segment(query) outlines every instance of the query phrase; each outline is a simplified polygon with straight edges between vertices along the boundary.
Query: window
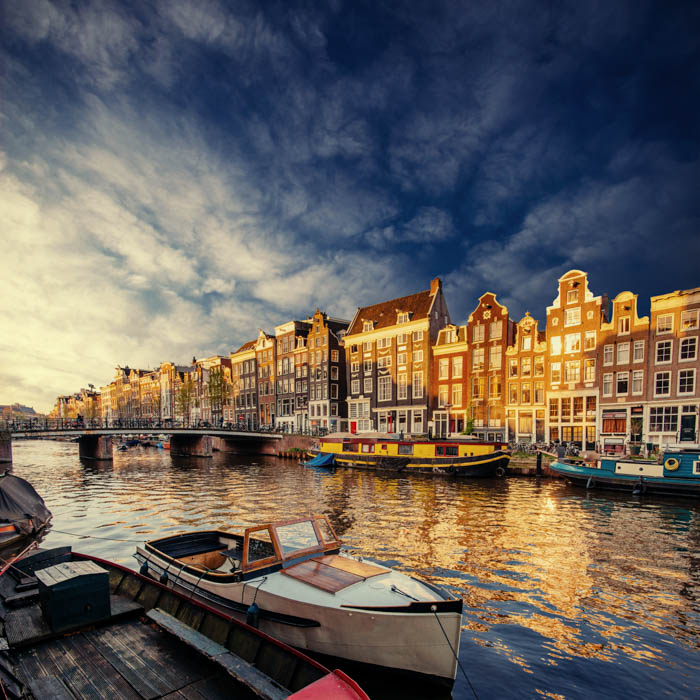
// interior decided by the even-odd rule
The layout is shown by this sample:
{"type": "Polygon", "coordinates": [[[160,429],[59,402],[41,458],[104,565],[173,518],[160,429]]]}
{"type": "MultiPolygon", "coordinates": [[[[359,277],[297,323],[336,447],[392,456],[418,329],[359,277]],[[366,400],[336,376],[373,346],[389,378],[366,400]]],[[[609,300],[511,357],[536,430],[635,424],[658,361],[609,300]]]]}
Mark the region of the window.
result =
{"type": "Polygon", "coordinates": [[[438,391],[438,407],[444,407],[448,403],[448,399],[449,385],[440,385],[438,391]]]}
{"type": "Polygon", "coordinates": [[[580,363],[577,359],[576,361],[567,361],[564,366],[564,383],[578,382],[580,379],[580,363]]]}
{"type": "Polygon", "coordinates": [[[456,384],[452,386],[452,406],[456,406],[458,407],[462,405],[462,388],[461,384],[456,384]]]}
{"type": "Polygon", "coordinates": [[[407,312],[400,312],[398,313],[397,322],[399,324],[408,322],[410,318],[410,314],[407,312]]]}
{"type": "Polygon", "coordinates": [[[489,379],[489,398],[499,398],[501,395],[501,378],[499,374],[495,374],[497,375],[492,375],[489,379]]]}
{"type": "Polygon", "coordinates": [[[626,395],[629,390],[629,372],[617,372],[617,380],[616,395],[626,395]]]}
{"type": "Polygon", "coordinates": [[[364,380],[363,385],[364,389],[364,393],[371,393],[372,391],[372,378],[367,376],[364,380]]]}
{"type": "Polygon", "coordinates": [[[373,364],[371,359],[367,359],[363,361],[363,369],[365,374],[370,373],[372,372],[373,364]]]}
{"type": "Polygon", "coordinates": [[[352,373],[356,373],[360,371],[360,363],[358,362],[352,362],[351,365],[351,371],[352,373]]]}
{"type": "Polygon", "coordinates": [[[423,397],[423,372],[414,372],[412,379],[412,394],[414,399],[423,397]]]}
{"type": "Polygon", "coordinates": [[[550,355],[561,355],[561,336],[555,336],[550,339],[550,355]]]}
{"type": "Polygon", "coordinates": [[[656,364],[670,363],[672,354],[672,340],[666,340],[657,342],[656,347],[656,364]]]}
{"type": "Polygon", "coordinates": [[[351,393],[356,394],[360,393],[360,383],[359,379],[355,379],[351,381],[351,393]]]}
{"type": "Polygon", "coordinates": [[[510,359],[509,362],[508,377],[513,378],[518,376],[518,359],[510,359]]]}
{"type": "Polygon", "coordinates": [[[333,366],[332,368],[331,366],[331,379],[334,380],[338,380],[338,373],[339,371],[337,366],[333,366]]]}
{"type": "Polygon", "coordinates": [[[695,369],[685,369],[678,372],[678,394],[695,394],[695,369]]]}
{"type": "Polygon", "coordinates": [[[589,358],[584,360],[584,382],[591,382],[595,381],[595,368],[596,362],[595,358],[589,358]]]}
{"type": "Polygon", "coordinates": [[[391,400],[392,394],[392,388],[391,384],[392,380],[391,376],[387,376],[378,377],[378,401],[387,401],[391,400]]]}
{"type": "Polygon", "coordinates": [[[518,404],[518,384],[512,381],[509,385],[509,403],[514,404],[518,404]]]}
{"type": "Polygon", "coordinates": [[[544,356],[536,356],[534,362],[534,376],[539,377],[544,377],[544,356]]]}
{"type": "Polygon", "coordinates": [[[626,433],[627,415],[626,411],[612,412],[614,411],[608,411],[602,413],[602,433],[626,433]]]}
{"type": "Polygon", "coordinates": [[[405,373],[400,373],[397,378],[397,399],[407,399],[408,391],[408,375],[405,373]]]}
{"type": "Polygon", "coordinates": [[[549,401],[549,416],[550,420],[556,421],[559,416],[559,400],[555,398],[551,398],[549,401]]]}
{"type": "Polygon", "coordinates": [[[480,370],[484,369],[485,348],[481,347],[482,348],[476,348],[473,350],[472,361],[472,370],[480,370]]]}
{"type": "Polygon", "coordinates": [[[629,364],[630,342],[624,343],[619,343],[617,347],[617,364],[629,364]]]}
{"type": "Polygon", "coordinates": [[[692,310],[686,310],[681,312],[681,324],[680,329],[683,331],[693,330],[697,330],[699,326],[698,323],[698,309],[692,310]]]}
{"type": "Polygon", "coordinates": [[[578,292],[577,288],[572,290],[567,290],[567,295],[566,304],[575,303],[578,301],[578,292]]]}
{"type": "Polygon", "coordinates": [[[677,428],[678,410],[678,406],[672,407],[652,407],[650,410],[650,432],[676,432],[677,428]]]}
{"type": "Polygon", "coordinates": [[[412,335],[412,338],[414,343],[418,342],[422,342],[423,338],[423,332],[424,331],[420,330],[418,331],[414,331],[412,335]]]}
{"type": "Polygon", "coordinates": [[[364,342],[363,345],[363,351],[368,352],[372,350],[372,342],[364,342]]]}
{"type": "Polygon", "coordinates": [[[377,348],[379,349],[383,349],[391,347],[392,341],[393,340],[389,337],[384,337],[386,338],[381,338],[377,340],[377,348]]]}
{"type": "Polygon", "coordinates": [[[339,360],[339,351],[337,350],[331,350],[331,361],[337,363],[339,360]]]}
{"type": "Polygon", "coordinates": [[[363,332],[373,331],[373,322],[371,321],[364,321],[363,324],[363,332]]]}
{"type": "Polygon", "coordinates": [[[484,382],[482,377],[474,377],[472,380],[472,397],[475,399],[480,399],[484,398],[484,382]]]}
{"type": "Polygon", "coordinates": [[[668,370],[664,372],[659,372],[655,373],[655,396],[660,397],[670,395],[670,380],[671,374],[668,370]]]}
{"type": "Polygon", "coordinates": [[[697,337],[689,337],[680,340],[679,359],[681,361],[686,361],[695,360],[697,357],[697,337]]]}
{"type": "Polygon", "coordinates": [[[535,404],[544,404],[544,382],[535,382],[534,398],[535,404]]]}
{"type": "Polygon", "coordinates": [[[523,336],[522,340],[521,345],[523,351],[530,351],[532,347],[532,337],[528,335],[529,336],[523,336]]]}
{"type": "Polygon", "coordinates": [[[634,341],[633,350],[633,360],[635,363],[644,361],[644,340],[634,341]]]}
{"type": "Polygon", "coordinates": [[[613,373],[605,373],[603,376],[602,395],[606,397],[612,396],[613,373]]]}
{"type": "Polygon", "coordinates": [[[449,358],[441,358],[439,361],[439,379],[447,379],[449,376],[449,364],[450,362],[449,358]]]}
{"type": "Polygon", "coordinates": [[[561,362],[550,363],[550,367],[551,383],[554,384],[559,384],[561,381],[561,362]]]}
{"type": "Polygon", "coordinates": [[[612,365],[614,361],[614,345],[605,345],[603,355],[603,364],[606,366],[612,365]]]}
{"type": "Polygon", "coordinates": [[[461,378],[463,373],[463,357],[452,357],[452,378],[461,378]]]}
{"type": "Polygon", "coordinates": [[[567,334],[565,337],[565,353],[571,353],[580,352],[581,348],[581,336],[578,332],[577,334],[567,334]]]}
{"type": "Polygon", "coordinates": [[[406,365],[408,361],[408,354],[405,352],[397,354],[397,363],[399,366],[406,365]]]}
{"type": "Polygon", "coordinates": [[[657,334],[668,333],[673,332],[673,314],[665,314],[657,317],[657,334]]]}
{"type": "Polygon", "coordinates": [[[636,370],[632,372],[632,394],[638,395],[643,393],[643,377],[644,373],[643,370],[636,370]]]}
{"type": "Polygon", "coordinates": [[[397,345],[404,345],[407,343],[408,339],[408,334],[406,333],[400,333],[402,334],[398,334],[396,339],[397,341],[397,345]]]}
{"type": "Polygon", "coordinates": [[[412,354],[412,359],[413,363],[423,362],[423,350],[414,350],[412,354]]]}
{"type": "Polygon", "coordinates": [[[586,331],[584,335],[584,350],[594,350],[596,347],[596,331],[586,331]]]}
{"type": "Polygon", "coordinates": [[[497,369],[501,367],[501,348],[498,346],[494,346],[489,348],[489,369],[497,369]]]}
{"type": "Polygon", "coordinates": [[[377,364],[378,368],[389,368],[392,364],[392,358],[389,354],[388,356],[378,357],[377,364]]]}
{"type": "Polygon", "coordinates": [[[630,317],[624,317],[619,319],[618,324],[618,335],[628,335],[630,332],[630,317]]]}
{"type": "Polygon", "coordinates": [[[571,397],[563,397],[561,400],[561,415],[563,421],[570,421],[571,405],[571,397]]]}
{"type": "Polygon", "coordinates": [[[531,377],[531,357],[523,357],[521,360],[521,377],[531,377]]]}
{"type": "Polygon", "coordinates": [[[581,307],[573,307],[565,310],[565,321],[564,325],[567,326],[579,325],[581,321],[581,307]]]}
{"type": "Polygon", "coordinates": [[[484,340],[484,330],[485,326],[481,324],[478,324],[473,327],[473,342],[480,342],[484,340]]]}
{"type": "Polygon", "coordinates": [[[526,404],[531,404],[531,387],[530,382],[523,382],[521,386],[521,403],[526,404]]]}
{"type": "Polygon", "coordinates": [[[491,340],[500,339],[502,338],[502,320],[494,320],[490,325],[489,336],[491,340]]]}
{"type": "Polygon", "coordinates": [[[338,397],[338,385],[336,384],[331,384],[331,398],[333,399],[337,399],[338,397]]]}

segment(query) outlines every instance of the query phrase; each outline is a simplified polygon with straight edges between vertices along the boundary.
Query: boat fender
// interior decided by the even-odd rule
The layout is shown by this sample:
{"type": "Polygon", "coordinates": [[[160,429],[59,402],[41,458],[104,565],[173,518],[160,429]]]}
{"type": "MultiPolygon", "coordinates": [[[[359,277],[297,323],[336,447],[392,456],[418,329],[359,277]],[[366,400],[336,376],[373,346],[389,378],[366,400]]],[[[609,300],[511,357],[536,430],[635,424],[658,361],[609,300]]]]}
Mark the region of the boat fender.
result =
{"type": "Polygon", "coordinates": [[[586,484],[586,489],[589,489],[594,487],[595,485],[595,481],[593,477],[589,477],[589,478],[586,484]]]}
{"type": "Polygon", "coordinates": [[[139,573],[144,576],[148,576],[148,562],[144,561],[141,566],[139,570],[139,573]]]}
{"type": "Polygon", "coordinates": [[[501,466],[500,466],[496,468],[495,472],[497,477],[501,478],[505,476],[505,469],[501,466]]]}
{"type": "Polygon", "coordinates": [[[642,477],[638,480],[633,488],[633,495],[642,495],[646,492],[647,486],[642,477]]]}
{"type": "Polygon", "coordinates": [[[246,613],[246,623],[252,627],[258,628],[259,624],[259,608],[254,601],[249,607],[246,613]]]}
{"type": "Polygon", "coordinates": [[[160,583],[164,585],[166,585],[168,581],[168,576],[167,571],[165,571],[161,574],[160,579],[160,583]]]}
{"type": "Polygon", "coordinates": [[[666,470],[670,471],[674,471],[678,469],[679,465],[679,460],[675,458],[671,457],[673,458],[666,459],[664,467],[665,466],[666,470]]]}

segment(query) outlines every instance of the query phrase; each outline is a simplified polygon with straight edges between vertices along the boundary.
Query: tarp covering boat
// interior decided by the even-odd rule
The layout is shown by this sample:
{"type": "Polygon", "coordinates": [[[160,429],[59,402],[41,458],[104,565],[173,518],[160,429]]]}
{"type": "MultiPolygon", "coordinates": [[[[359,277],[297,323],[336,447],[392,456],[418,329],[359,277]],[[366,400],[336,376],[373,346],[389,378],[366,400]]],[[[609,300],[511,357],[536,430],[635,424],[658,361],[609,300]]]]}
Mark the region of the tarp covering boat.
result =
{"type": "Polygon", "coordinates": [[[40,529],[52,516],[42,499],[29,482],[21,478],[6,472],[0,476],[0,524],[13,524],[20,534],[27,535],[40,529]]]}
{"type": "Polygon", "coordinates": [[[305,463],[308,466],[334,466],[335,462],[334,454],[320,454],[305,463]]]}

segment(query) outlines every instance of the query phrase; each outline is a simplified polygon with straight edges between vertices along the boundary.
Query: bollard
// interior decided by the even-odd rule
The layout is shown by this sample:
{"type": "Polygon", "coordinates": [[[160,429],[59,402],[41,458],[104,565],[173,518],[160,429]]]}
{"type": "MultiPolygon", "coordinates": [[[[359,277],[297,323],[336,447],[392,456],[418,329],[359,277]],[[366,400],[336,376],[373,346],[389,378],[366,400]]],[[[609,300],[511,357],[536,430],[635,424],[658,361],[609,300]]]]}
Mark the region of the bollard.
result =
{"type": "Polygon", "coordinates": [[[542,452],[538,450],[536,460],[536,474],[539,476],[543,475],[542,474],[542,452]]]}

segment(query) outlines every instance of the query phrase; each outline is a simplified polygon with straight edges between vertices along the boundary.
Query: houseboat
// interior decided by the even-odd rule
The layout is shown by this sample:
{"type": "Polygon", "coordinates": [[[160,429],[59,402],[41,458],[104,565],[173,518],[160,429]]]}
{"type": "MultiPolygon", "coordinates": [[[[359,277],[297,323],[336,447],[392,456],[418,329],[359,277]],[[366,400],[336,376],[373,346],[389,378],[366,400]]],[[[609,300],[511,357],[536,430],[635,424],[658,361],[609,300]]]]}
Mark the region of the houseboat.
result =
{"type": "Polygon", "coordinates": [[[180,592],[250,624],[293,647],[320,655],[324,663],[330,661],[379,678],[388,672],[398,680],[407,676],[414,685],[451,687],[455,679],[460,639],[463,601],[442,588],[376,563],[362,560],[341,551],[341,544],[326,516],[318,515],[295,520],[266,523],[229,531],[196,531],[152,540],[137,548],[135,556],[141,565],[140,572],[162,582],[180,592]]]}
{"type": "Polygon", "coordinates": [[[333,455],[333,465],[397,471],[406,474],[440,474],[464,477],[480,477],[503,476],[510,459],[505,443],[485,441],[464,437],[433,440],[425,439],[402,439],[400,435],[362,433],[364,434],[335,433],[320,439],[319,449],[310,451],[313,456],[333,455]]]}
{"type": "Polygon", "coordinates": [[[641,495],[648,493],[675,495],[700,496],[700,445],[691,446],[667,446],[658,458],[647,459],[629,456],[611,456],[586,460],[569,460],[559,459],[549,464],[549,469],[576,485],[583,486],[589,489],[599,488],[625,490],[641,495]]]}

